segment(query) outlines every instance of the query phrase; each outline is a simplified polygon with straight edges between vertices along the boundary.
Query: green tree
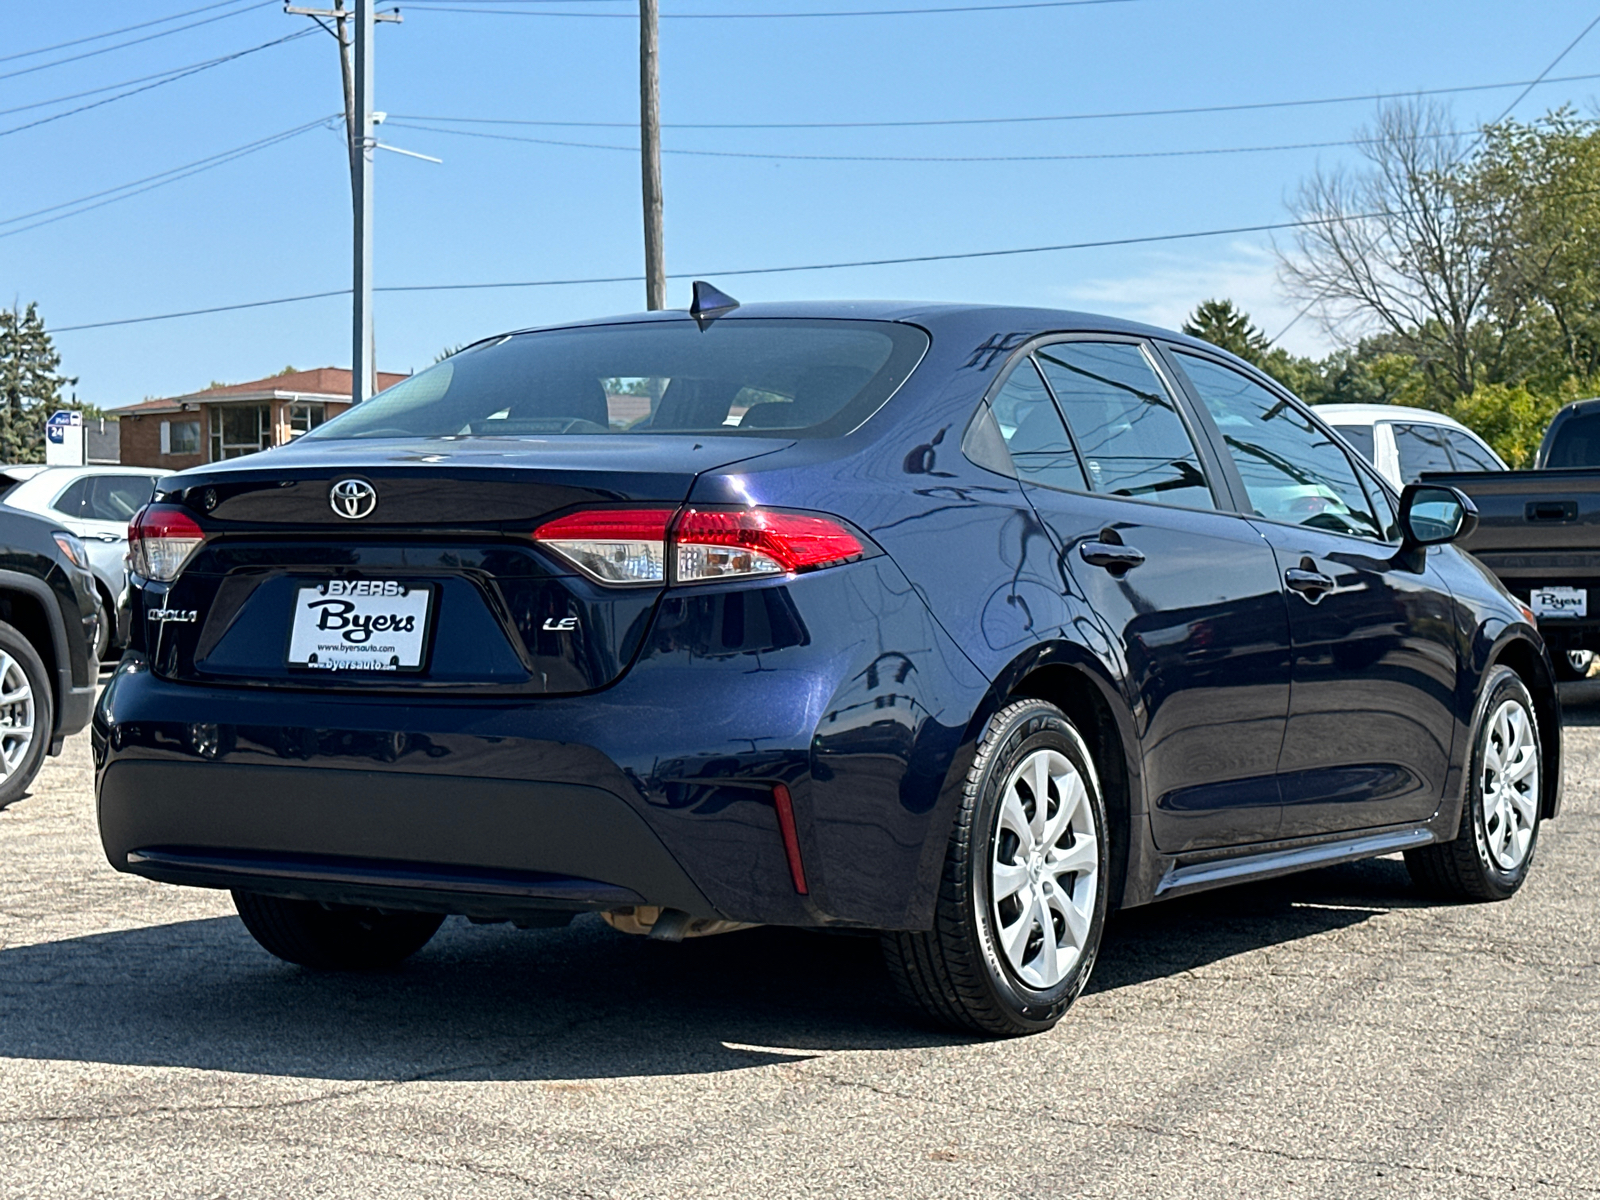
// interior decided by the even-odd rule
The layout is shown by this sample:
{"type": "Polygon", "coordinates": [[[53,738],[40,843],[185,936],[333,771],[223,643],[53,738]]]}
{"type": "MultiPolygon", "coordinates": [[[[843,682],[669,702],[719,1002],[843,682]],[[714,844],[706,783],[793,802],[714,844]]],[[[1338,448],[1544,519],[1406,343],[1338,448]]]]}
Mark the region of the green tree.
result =
{"type": "Polygon", "coordinates": [[[0,461],[17,463],[44,461],[44,426],[51,412],[62,407],[76,407],[62,403],[62,389],[74,385],[78,380],[59,374],[60,358],[33,302],[25,310],[15,305],[10,309],[0,309],[0,461]]]}
{"type": "Polygon", "coordinates": [[[1248,315],[1239,309],[1228,299],[1212,299],[1200,303],[1181,328],[1186,335],[1206,341],[1260,367],[1270,346],[1267,336],[1252,323],[1248,315]]]}
{"type": "Polygon", "coordinates": [[[1523,385],[1489,384],[1481,385],[1454,405],[1450,414],[1483,437],[1512,468],[1530,467],[1551,419],[1564,404],[1584,397],[1584,392],[1576,379],[1569,379],[1555,393],[1533,392],[1523,385]]]}
{"type": "Polygon", "coordinates": [[[1505,374],[1507,382],[1526,382],[1550,391],[1571,375],[1585,380],[1600,372],[1600,123],[1579,118],[1563,107],[1532,123],[1504,122],[1484,129],[1484,145],[1468,175],[1476,207],[1495,216],[1502,248],[1490,290],[1493,321],[1513,332],[1515,362],[1505,374]]]}

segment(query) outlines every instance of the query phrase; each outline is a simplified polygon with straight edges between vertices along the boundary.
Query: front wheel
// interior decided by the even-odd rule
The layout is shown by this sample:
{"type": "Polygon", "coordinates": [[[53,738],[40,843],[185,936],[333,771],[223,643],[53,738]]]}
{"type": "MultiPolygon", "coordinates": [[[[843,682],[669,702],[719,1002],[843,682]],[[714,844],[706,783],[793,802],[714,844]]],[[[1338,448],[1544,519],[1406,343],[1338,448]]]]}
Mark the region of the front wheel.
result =
{"type": "Polygon", "coordinates": [[[1107,908],[1108,846],[1106,814],[1094,766],[1083,739],[1060,709],[1041,700],[1026,700],[1006,706],[990,720],[970,770],[947,854],[931,931],[885,932],[882,940],[886,963],[902,995],[944,1025],[992,1035],[1012,1036],[1049,1030],[1084,989],[1097,956],[1107,908]]]}
{"type": "Polygon", "coordinates": [[[1504,666],[1491,669],[1474,730],[1466,792],[1458,835],[1453,841],[1405,852],[1406,864],[1414,882],[1430,894],[1453,899],[1489,901],[1507,899],[1521,887],[1532,866],[1542,808],[1542,745],[1533,702],[1521,678],[1504,666]]]}
{"type": "Polygon", "coordinates": [[[53,725],[53,698],[46,669],[33,645],[14,627],[0,621],[0,810],[23,796],[40,769],[50,742],[53,725]]]}
{"type": "Polygon", "coordinates": [[[332,905],[234,890],[232,894],[235,906],[248,931],[261,946],[280,959],[310,968],[326,970],[371,970],[395,966],[423,947],[432,938],[444,920],[443,914],[389,911],[345,905],[332,905]]]}

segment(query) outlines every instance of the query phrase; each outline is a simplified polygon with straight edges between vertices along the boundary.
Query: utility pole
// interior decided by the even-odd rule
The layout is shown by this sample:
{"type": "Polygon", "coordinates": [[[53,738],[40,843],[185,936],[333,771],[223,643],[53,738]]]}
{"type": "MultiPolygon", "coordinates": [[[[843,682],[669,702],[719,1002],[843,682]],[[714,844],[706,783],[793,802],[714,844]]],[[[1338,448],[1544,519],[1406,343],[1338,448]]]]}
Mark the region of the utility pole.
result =
{"type": "Polygon", "coordinates": [[[352,403],[358,403],[369,399],[375,392],[374,344],[372,308],[373,190],[374,129],[372,108],[374,75],[374,0],[355,0],[354,61],[354,109],[360,142],[352,142],[352,150],[360,157],[353,170],[354,252],[352,334],[352,403]]]}
{"type": "Polygon", "coordinates": [[[654,311],[666,308],[666,277],[664,257],[663,203],[661,170],[659,88],[659,27],[658,0],[640,0],[640,79],[642,179],[647,309],[654,311]]]}
{"type": "Polygon", "coordinates": [[[371,397],[376,390],[375,352],[372,311],[372,274],[373,156],[377,147],[373,106],[374,31],[376,21],[402,21],[398,12],[375,13],[375,0],[354,0],[354,10],[346,9],[344,0],[333,0],[332,10],[285,5],[285,13],[312,17],[335,37],[339,45],[352,189],[353,216],[352,401],[357,403],[371,397]],[[346,27],[349,22],[354,22],[353,40],[346,27]]]}

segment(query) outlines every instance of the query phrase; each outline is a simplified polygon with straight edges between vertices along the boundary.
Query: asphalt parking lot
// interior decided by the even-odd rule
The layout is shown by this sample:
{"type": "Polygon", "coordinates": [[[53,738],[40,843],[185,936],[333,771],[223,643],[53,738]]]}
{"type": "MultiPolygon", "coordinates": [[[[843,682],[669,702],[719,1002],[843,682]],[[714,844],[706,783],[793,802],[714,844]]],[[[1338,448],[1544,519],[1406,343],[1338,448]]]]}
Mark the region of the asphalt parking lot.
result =
{"type": "Polygon", "coordinates": [[[1542,832],[1534,878],[1509,904],[1435,905],[1413,894],[1399,860],[1383,860],[1140,910],[1115,919],[1089,992],[1053,1034],[997,1044],[934,1033],[896,1007],[870,940],[763,929],[669,947],[614,933],[590,916],[564,930],[528,932],[455,920],[401,972],[372,977],[318,977],[272,960],[248,938],[223,894],[162,887],[113,873],[97,846],[86,737],[48,764],[31,795],[0,814],[0,1196],[281,1197],[322,1196],[780,1197],[795,1196],[1588,1196],[1600,1193],[1600,799],[1600,682],[1568,698],[1566,813],[1542,832]]]}

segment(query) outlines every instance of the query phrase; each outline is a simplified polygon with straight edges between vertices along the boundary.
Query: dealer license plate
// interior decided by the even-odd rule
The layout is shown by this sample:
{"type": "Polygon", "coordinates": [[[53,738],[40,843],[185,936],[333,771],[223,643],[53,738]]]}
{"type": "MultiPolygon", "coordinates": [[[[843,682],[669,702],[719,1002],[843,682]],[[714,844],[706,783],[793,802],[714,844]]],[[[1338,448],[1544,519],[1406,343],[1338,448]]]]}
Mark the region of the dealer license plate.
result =
{"type": "Polygon", "coordinates": [[[1531,590],[1530,606],[1539,618],[1553,617],[1583,618],[1587,616],[1587,589],[1572,587],[1545,587],[1531,590]]]}
{"type": "Polygon", "coordinates": [[[294,604],[287,664],[292,667],[338,671],[418,671],[422,666],[432,591],[428,585],[387,580],[331,580],[299,586],[294,604]]]}

